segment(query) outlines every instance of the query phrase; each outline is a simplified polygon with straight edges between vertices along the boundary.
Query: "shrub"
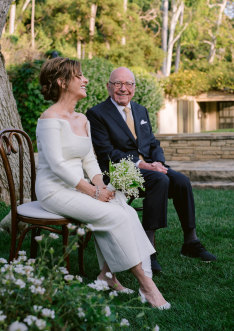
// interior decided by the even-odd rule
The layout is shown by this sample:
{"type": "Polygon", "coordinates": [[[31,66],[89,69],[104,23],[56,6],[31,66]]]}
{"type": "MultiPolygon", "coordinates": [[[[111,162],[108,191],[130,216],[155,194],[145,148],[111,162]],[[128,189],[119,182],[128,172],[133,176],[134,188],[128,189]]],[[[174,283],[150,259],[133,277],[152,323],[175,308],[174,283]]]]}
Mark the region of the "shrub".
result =
{"type": "MultiPolygon", "coordinates": [[[[13,86],[13,91],[24,130],[29,134],[33,142],[35,142],[35,131],[37,120],[40,115],[51,103],[45,100],[40,92],[40,86],[38,81],[40,69],[44,61],[45,60],[36,60],[36,61],[10,67],[8,73],[13,86]]],[[[89,79],[89,83],[87,86],[87,98],[80,101],[77,105],[76,110],[80,112],[85,113],[87,109],[105,100],[108,95],[106,87],[110,73],[114,68],[111,62],[103,59],[95,58],[91,60],[81,60],[83,74],[89,79]]],[[[142,104],[149,110],[150,116],[154,130],[156,126],[155,118],[155,114],[160,108],[163,99],[161,89],[154,78],[150,75],[146,73],[136,73],[136,82],[137,86],[136,93],[134,97],[135,101],[142,104]]]]}
{"type": "Polygon", "coordinates": [[[206,92],[212,90],[227,91],[232,94],[234,90],[234,78],[232,64],[226,63],[220,63],[218,64],[208,65],[208,64],[201,66],[200,70],[186,70],[171,74],[168,78],[162,79],[160,83],[164,90],[166,94],[172,97],[179,97],[185,95],[191,95],[195,96],[203,92],[206,92]]]}
{"type": "Polygon", "coordinates": [[[153,131],[154,132],[156,133],[157,126],[156,119],[156,114],[160,109],[163,103],[163,91],[160,86],[156,79],[154,77],[147,73],[138,73],[138,72],[134,70],[134,72],[136,79],[136,91],[133,100],[147,108],[149,115],[153,131]]]}
{"type": "Polygon", "coordinates": [[[177,97],[185,95],[198,95],[198,94],[208,90],[209,88],[209,84],[208,80],[207,75],[206,73],[193,70],[186,70],[182,71],[179,71],[181,72],[171,74],[170,77],[161,80],[161,84],[163,88],[166,95],[169,95],[173,97],[177,97]]]}

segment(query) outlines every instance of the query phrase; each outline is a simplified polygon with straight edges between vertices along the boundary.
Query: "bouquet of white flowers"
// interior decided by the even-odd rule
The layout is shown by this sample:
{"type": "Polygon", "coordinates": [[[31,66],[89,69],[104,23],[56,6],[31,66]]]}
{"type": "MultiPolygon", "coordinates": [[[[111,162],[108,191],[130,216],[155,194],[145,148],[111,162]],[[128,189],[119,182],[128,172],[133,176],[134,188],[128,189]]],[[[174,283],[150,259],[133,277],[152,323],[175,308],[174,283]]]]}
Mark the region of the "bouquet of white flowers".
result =
{"type": "Polygon", "coordinates": [[[121,191],[125,194],[127,198],[133,197],[138,198],[139,196],[139,192],[138,188],[145,190],[143,186],[144,180],[144,179],[140,171],[140,169],[136,168],[135,164],[132,161],[130,157],[126,158],[128,159],[121,159],[119,163],[115,163],[109,162],[109,173],[105,174],[108,175],[110,179],[110,184],[117,190],[121,191]]]}

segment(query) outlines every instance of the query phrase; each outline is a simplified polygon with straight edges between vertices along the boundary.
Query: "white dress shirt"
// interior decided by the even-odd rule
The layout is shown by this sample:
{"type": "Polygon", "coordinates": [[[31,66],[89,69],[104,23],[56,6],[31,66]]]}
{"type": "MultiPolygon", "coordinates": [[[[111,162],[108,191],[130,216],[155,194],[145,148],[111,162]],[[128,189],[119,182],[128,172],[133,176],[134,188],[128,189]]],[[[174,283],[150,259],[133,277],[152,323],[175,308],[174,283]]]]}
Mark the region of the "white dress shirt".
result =
{"type": "MultiPolygon", "coordinates": [[[[127,107],[131,110],[130,114],[132,117],[133,118],[131,107],[130,101],[126,106],[122,106],[118,104],[111,98],[111,101],[116,107],[126,123],[126,114],[124,110],[122,110],[126,107],[127,107]]],[[[142,161],[140,160],[139,160],[135,163],[136,167],[138,167],[140,162],[142,161]]]]}

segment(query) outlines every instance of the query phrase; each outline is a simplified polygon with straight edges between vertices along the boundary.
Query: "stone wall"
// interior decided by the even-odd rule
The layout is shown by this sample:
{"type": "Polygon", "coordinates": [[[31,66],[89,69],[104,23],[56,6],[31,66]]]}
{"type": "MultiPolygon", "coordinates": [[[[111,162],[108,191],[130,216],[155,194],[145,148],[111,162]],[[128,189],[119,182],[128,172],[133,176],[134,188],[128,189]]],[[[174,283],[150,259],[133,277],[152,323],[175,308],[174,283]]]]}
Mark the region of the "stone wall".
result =
{"type": "Polygon", "coordinates": [[[234,133],[230,132],[225,133],[207,133],[185,134],[161,134],[155,135],[157,139],[161,141],[161,146],[164,150],[166,161],[204,161],[216,159],[216,160],[229,159],[234,159],[234,133]]]}

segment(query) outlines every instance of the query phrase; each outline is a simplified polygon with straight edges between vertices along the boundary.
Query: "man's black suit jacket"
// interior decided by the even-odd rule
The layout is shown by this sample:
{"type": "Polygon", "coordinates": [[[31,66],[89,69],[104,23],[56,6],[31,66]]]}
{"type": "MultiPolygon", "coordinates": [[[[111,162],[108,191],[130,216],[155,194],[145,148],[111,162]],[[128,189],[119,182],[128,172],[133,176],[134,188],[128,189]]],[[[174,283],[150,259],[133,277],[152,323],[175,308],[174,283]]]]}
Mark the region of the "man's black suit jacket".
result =
{"type": "Polygon", "coordinates": [[[114,163],[119,162],[122,158],[126,158],[131,155],[134,163],[139,160],[139,154],[141,154],[146,162],[159,161],[163,163],[165,162],[163,151],[158,140],[153,135],[148,113],[146,108],[136,103],[131,101],[131,105],[132,113],[134,118],[136,135],[137,135],[137,141],[133,136],[127,125],[118,110],[108,97],[108,99],[92,108],[87,111],[87,117],[90,122],[92,139],[94,147],[100,167],[102,171],[109,171],[109,162],[110,158],[114,163]]]}

